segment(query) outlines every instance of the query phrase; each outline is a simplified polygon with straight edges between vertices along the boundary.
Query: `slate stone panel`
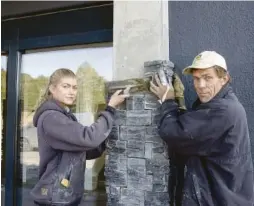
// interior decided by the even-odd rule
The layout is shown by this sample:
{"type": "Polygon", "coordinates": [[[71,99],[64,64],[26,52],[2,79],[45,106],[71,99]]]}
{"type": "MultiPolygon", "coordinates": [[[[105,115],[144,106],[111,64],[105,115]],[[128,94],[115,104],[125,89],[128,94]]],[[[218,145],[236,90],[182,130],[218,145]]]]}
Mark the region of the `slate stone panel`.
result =
{"type": "MultiPolygon", "coordinates": [[[[105,166],[105,175],[107,188],[106,188],[108,199],[107,206],[169,206],[168,184],[169,162],[166,145],[159,136],[157,128],[157,124],[159,120],[159,103],[154,95],[148,92],[142,92],[133,94],[126,101],[126,105],[122,106],[117,112],[117,119],[114,127],[107,141],[107,152],[105,166]]],[[[167,61],[153,61],[145,63],[145,72],[155,72],[161,68],[170,70],[167,74],[172,75],[172,64],[167,61]]],[[[118,85],[111,83],[116,87],[118,85]]]]}

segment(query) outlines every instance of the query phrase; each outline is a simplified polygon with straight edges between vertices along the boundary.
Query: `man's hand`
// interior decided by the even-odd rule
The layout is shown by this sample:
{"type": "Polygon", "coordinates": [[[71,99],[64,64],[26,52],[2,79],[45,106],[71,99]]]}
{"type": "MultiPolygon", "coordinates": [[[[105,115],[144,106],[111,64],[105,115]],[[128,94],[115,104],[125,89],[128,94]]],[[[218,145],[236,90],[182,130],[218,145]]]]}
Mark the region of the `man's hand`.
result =
{"type": "Polygon", "coordinates": [[[109,101],[108,105],[114,108],[115,108],[123,102],[124,102],[124,100],[128,97],[130,96],[126,94],[124,94],[120,95],[120,93],[123,91],[121,90],[117,90],[111,97],[109,101]]]}
{"type": "Polygon", "coordinates": [[[161,101],[162,102],[163,102],[168,99],[173,99],[175,98],[174,89],[175,88],[168,86],[170,85],[162,85],[159,79],[158,75],[155,75],[155,79],[158,86],[156,86],[151,80],[150,85],[150,91],[154,93],[161,101]]]}

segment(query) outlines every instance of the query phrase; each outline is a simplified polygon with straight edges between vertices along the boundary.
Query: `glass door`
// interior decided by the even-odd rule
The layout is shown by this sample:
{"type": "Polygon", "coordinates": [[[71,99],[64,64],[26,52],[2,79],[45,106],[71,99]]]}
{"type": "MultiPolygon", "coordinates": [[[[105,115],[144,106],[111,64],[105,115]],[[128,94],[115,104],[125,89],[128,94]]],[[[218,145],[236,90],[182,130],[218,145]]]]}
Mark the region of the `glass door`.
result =
{"type": "MultiPolygon", "coordinates": [[[[111,44],[93,44],[91,45],[48,49],[27,51],[22,55],[20,81],[21,92],[20,97],[20,114],[21,116],[19,137],[20,153],[20,171],[19,180],[22,191],[22,205],[26,206],[34,204],[29,193],[38,180],[38,168],[40,159],[38,149],[37,129],[33,124],[33,116],[40,100],[45,91],[50,76],[57,68],[69,68],[78,76],[78,95],[76,103],[73,109],[73,113],[77,117],[78,121],[84,125],[89,125],[94,122],[96,116],[102,105],[105,105],[104,87],[105,81],[112,81],[112,61],[113,49],[111,44]]],[[[91,203],[98,202],[98,205],[106,205],[106,200],[104,178],[104,154],[100,158],[87,161],[86,167],[83,204],[88,206],[91,203]]]]}

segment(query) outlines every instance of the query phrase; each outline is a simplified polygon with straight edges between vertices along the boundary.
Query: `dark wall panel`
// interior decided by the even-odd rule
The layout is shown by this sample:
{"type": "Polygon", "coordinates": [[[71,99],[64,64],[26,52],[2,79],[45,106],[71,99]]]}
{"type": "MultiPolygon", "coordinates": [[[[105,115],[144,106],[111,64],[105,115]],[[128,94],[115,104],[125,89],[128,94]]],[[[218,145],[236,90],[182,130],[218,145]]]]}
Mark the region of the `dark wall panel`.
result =
{"type": "MultiPolygon", "coordinates": [[[[236,94],[246,109],[253,148],[252,150],[254,158],[254,11],[254,2],[230,2],[226,1],[222,2],[176,2],[174,1],[169,3],[169,16],[170,38],[170,43],[169,47],[170,53],[170,59],[174,62],[179,73],[183,68],[191,63],[195,55],[204,50],[215,50],[223,55],[226,59],[230,73],[233,79],[233,87],[236,94]]],[[[187,86],[186,91],[186,96],[189,107],[196,97],[191,81],[191,77],[182,77],[187,86]]]]}

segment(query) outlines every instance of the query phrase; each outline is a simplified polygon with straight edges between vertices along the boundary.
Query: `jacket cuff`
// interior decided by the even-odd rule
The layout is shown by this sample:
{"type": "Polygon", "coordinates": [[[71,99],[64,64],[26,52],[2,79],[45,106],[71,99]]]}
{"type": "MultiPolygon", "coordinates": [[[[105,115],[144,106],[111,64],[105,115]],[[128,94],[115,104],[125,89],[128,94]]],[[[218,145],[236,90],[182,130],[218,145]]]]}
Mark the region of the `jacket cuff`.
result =
{"type": "Polygon", "coordinates": [[[178,109],[178,105],[174,99],[168,99],[164,101],[161,106],[162,110],[177,110],[178,109]]]}
{"type": "Polygon", "coordinates": [[[116,111],[116,109],[108,105],[107,106],[105,110],[106,111],[110,112],[113,116],[115,115],[116,111]]]}

